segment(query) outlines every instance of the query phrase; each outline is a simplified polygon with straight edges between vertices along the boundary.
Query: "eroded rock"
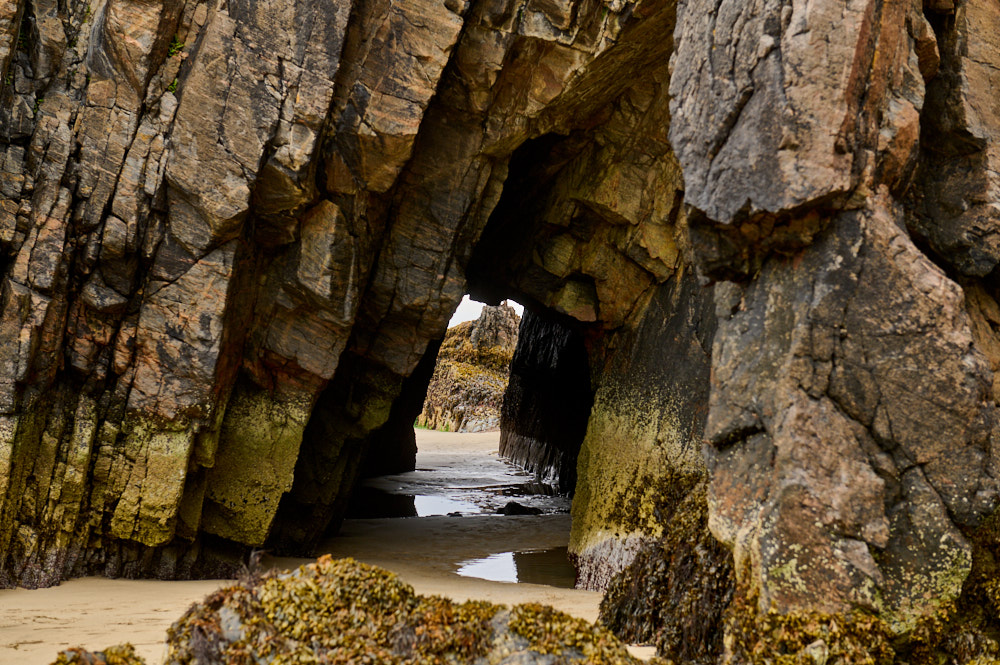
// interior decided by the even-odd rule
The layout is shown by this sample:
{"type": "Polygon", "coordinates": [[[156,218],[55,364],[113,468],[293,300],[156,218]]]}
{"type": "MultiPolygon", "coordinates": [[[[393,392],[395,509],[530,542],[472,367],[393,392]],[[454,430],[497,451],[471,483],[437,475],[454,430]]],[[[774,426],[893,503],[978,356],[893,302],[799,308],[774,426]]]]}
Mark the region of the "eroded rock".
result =
{"type": "MultiPolygon", "coordinates": [[[[814,661],[849,658],[858,642],[833,643],[830,625],[887,637],[901,660],[917,653],[986,654],[996,617],[987,583],[995,541],[980,526],[998,503],[995,435],[1000,336],[994,221],[996,8],[985,2],[637,0],[306,2],[0,1],[0,584],[38,586],[75,574],[184,576],[225,571],[253,544],[302,554],[338,523],[366,455],[409,465],[413,450],[390,442],[401,423],[408,426],[453,308],[467,290],[493,303],[512,297],[575,337],[580,394],[594,397],[561,456],[541,446],[540,465],[572,466],[570,451],[580,445],[572,547],[588,585],[603,588],[642,549],[675,533],[675,511],[707,483],[707,527],[733,551],[736,585],[724,658],[737,662],[791,650],[814,661]],[[985,599],[974,636],[961,628],[973,599],[985,599]],[[782,617],[803,629],[781,642],[782,617]]],[[[550,438],[556,411],[515,407],[521,450],[550,438]]],[[[521,335],[521,353],[544,347],[534,335],[521,335]]]]}

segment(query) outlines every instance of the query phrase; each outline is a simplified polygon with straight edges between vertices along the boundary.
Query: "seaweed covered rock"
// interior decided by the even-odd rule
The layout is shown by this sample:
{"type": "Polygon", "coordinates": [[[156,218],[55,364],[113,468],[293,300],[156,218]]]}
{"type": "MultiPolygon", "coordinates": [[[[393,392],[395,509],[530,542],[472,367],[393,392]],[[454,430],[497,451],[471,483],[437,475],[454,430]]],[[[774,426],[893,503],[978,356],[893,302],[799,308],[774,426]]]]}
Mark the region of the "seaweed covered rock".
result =
{"type": "Polygon", "coordinates": [[[145,661],[135,653],[134,646],[129,643],[109,647],[101,651],[91,652],[79,647],[70,648],[59,653],[52,665],[145,665],[145,661]]]}
{"type": "Polygon", "coordinates": [[[639,663],[610,632],[542,605],[528,604],[508,607],[481,601],[458,603],[435,596],[419,596],[393,573],[349,559],[335,560],[328,556],[290,572],[272,572],[216,592],[192,608],[169,629],[167,665],[208,662],[241,663],[259,662],[352,664],[357,663],[403,664],[429,663],[539,665],[555,663],[628,664],[639,663]]]}
{"type": "Polygon", "coordinates": [[[512,307],[504,303],[497,307],[485,306],[477,321],[458,324],[448,330],[440,349],[436,366],[428,388],[423,410],[418,417],[418,425],[436,430],[462,432],[490,431],[499,428],[501,408],[510,373],[510,365],[517,342],[520,318],[512,307]]]}
{"type": "Polygon", "coordinates": [[[795,612],[784,614],[773,612],[761,615],[757,612],[754,599],[747,603],[739,593],[727,612],[725,653],[721,663],[748,665],[795,665],[809,663],[828,665],[885,665],[911,662],[930,665],[948,660],[894,660],[895,654],[891,644],[891,633],[886,623],[872,614],[858,610],[849,613],[795,612]]]}
{"type": "Polygon", "coordinates": [[[708,512],[704,481],[680,501],[666,527],[664,537],[646,545],[622,572],[613,578],[601,603],[599,620],[621,639],[635,643],[652,643],[659,654],[673,661],[687,665],[709,665],[717,662],[723,651],[723,619],[733,597],[734,581],[731,552],[714,538],[708,530],[708,512]]]}

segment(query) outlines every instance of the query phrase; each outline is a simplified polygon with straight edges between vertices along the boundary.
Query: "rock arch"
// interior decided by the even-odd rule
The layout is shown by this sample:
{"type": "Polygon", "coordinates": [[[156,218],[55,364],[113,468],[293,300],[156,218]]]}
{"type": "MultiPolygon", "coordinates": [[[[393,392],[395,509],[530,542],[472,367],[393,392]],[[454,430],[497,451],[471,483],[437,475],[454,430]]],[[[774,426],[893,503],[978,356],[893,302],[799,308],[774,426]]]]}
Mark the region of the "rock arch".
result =
{"type": "Polygon", "coordinates": [[[0,340],[0,582],[36,587],[76,574],[187,576],[231,565],[234,550],[264,544],[303,551],[338,517],[366,445],[388,420],[406,379],[429,358],[466,286],[491,299],[512,296],[575,330],[587,352],[594,399],[580,456],[573,547],[594,585],[604,585],[642,543],[670,529],[672,507],[705,491],[710,531],[733,551],[740,606],[759,619],[768,612],[875,617],[898,644],[961,605],[990,564],[991,535],[978,527],[998,503],[994,371],[998,368],[994,157],[998,122],[989,96],[998,60],[994,11],[984,2],[573,1],[367,0],[345,3],[172,0],[167,2],[13,0],[0,6],[0,340]]]}

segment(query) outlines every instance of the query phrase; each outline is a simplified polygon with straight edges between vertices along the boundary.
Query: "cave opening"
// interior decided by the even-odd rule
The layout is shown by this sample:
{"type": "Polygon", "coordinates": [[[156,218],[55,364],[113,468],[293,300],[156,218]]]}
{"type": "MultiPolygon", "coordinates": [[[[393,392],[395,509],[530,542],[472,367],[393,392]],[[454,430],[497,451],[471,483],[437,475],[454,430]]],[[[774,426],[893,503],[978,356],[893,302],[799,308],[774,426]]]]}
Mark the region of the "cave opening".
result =
{"type": "Polygon", "coordinates": [[[416,446],[409,429],[462,433],[495,432],[500,435],[499,455],[535,476],[536,484],[571,497],[576,481],[576,461],[593,398],[589,385],[588,357],[580,333],[549,315],[534,313],[511,299],[491,306],[465,295],[455,311],[444,337],[431,343],[414,373],[405,381],[388,420],[367,450],[360,473],[362,479],[414,470],[416,446]]]}
{"type": "Polygon", "coordinates": [[[596,301],[595,279],[580,268],[559,276],[536,260],[539,249],[570,240],[584,242],[601,222],[587,209],[579,209],[568,225],[553,224],[548,211],[550,190],[558,188],[562,171],[589,148],[580,135],[547,135],[525,142],[512,156],[499,199],[477,242],[472,245],[465,268],[467,292],[442,338],[431,341],[413,372],[403,382],[387,421],[370,439],[340,534],[352,534],[371,520],[418,517],[432,532],[438,520],[452,520],[447,535],[438,543],[441,556],[463,549],[455,531],[473,533],[477,520],[501,520],[510,535],[501,543],[481,533],[482,547],[453,560],[454,573],[502,581],[533,581],[572,588],[578,575],[568,555],[572,524],[571,505],[577,482],[577,465],[594,402],[589,336],[593,336],[595,321],[580,319],[571,302],[596,301]]]}
{"type": "MultiPolygon", "coordinates": [[[[581,337],[565,326],[507,300],[492,306],[464,297],[444,338],[433,343],[397,398],[390,419],[366,454],[359,480],[350,497],[341,533],[352,534],[374,521],[381,521],[387,535],[395,529],[383,520],[421,518],[432,532],[438,522],[461,518],[468,533],[496,529],[480,521],[517,517],[506,526],[517,531],[517,546],[484,538],[481,550],[454,555],[452,566],[457,575],[499,582],[527,582],[573,589],[577,576],[568,554],[571,500],[576,478],[576,458],[586,427],[591,402],[588,363],[581,337]],[[405,455],[389,453],[404,448],[405,455]]],[[[462,546],[449,537],[439,543],[442,557],[462,546]]]]}

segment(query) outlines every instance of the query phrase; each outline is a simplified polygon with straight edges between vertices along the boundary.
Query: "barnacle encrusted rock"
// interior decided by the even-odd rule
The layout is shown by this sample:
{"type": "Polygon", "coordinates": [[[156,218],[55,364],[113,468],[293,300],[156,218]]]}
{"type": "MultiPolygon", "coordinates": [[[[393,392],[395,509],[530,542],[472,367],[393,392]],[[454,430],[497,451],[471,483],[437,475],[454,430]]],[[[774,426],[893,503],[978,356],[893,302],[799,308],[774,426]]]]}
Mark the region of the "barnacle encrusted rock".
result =
{"type": "Polygon", "coordinates": [[[590,663],[596,665],[626,665],[639,663],[610,632],[545,606],[530,604],[507,607],[480,601],[457,603],[435,596],[420,596],[390,572],[352,560],[325,557],[287,573],[272,572],[229,588],[219,590],[197,604],[169,629],[167,665],[205,662],[340,663],[345,665],[360,663],[408,664],[429,663],[539,665],[554,663],[590,663]]]}

